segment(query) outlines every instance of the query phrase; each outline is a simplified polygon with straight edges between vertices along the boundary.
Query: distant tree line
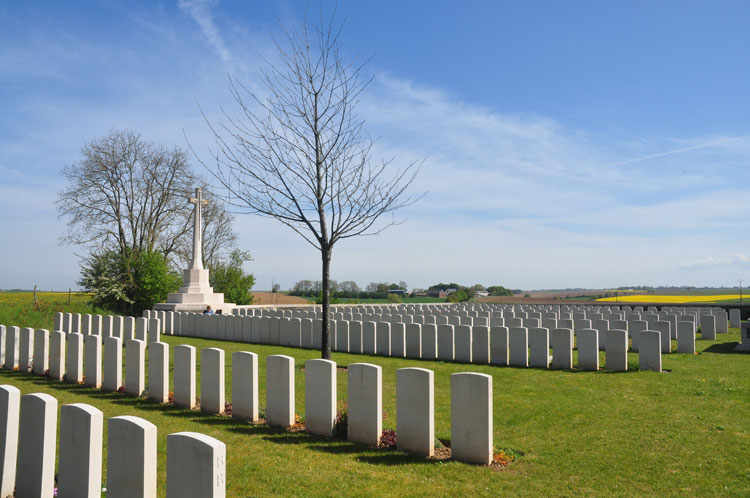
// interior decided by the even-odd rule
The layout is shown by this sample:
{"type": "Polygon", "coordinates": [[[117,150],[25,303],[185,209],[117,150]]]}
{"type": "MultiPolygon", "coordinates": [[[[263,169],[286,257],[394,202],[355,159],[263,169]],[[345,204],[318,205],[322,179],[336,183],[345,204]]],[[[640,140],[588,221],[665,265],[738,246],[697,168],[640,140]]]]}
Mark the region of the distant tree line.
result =
{"type": "MultiPolygon", "coordinates": [[[[466,286],[452,282],[448,283],[439,283],[431,286],[426,289],[413,289],[409,293],[407,283],[403,281],[397,283],[379,282],[371,282],[363,290],[355,281],[341,281],[331,280],[330,285],[335,298],[364,299],[390,299],[396,294],[402,295],[407,294],[421,296],[425,296],[449,289],[453,289],[445,300],[449,302],[461,302],[473,299],[478,291],[486,291],[491,296],[510,296],[520,292],[497,285],[486,287],[480,284],[476,284],[472,286],[466,286]]],[[[302,280],[295,283],[289,294],[294,296],[318,298],[323,290],[321,281],[302,280]]]]}
{"type": "MultiPolygon", "coordinates": [[[[402,293],[408,293],[408,286],[406,282],[400,281],[399,283],[371,282],[363,290],[355,281],[345,281],[339,282],[331,278],[330,283],[331,292],[338,298],[367,299],[385,299],[395,291],[402,293]]],[[[289,294],[295,296],[316,298],[320,295],[323,289],[321,281],[302,280],[295,283],[289,294]]]]}

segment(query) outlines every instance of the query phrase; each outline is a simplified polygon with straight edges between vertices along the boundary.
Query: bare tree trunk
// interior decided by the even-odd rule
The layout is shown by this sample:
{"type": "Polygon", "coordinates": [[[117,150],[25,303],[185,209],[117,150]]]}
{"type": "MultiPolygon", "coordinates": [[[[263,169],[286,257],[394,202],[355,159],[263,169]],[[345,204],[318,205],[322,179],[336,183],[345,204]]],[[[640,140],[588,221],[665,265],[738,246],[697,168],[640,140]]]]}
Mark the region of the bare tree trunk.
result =
{"type": "Polygon", "coordinates": [[[330,299],[330,267],[331,253],[330,249],[321,250],[322,258],[322,334],[321,359],[331,360],[331,346],[329,321],[330,299]]]}
{"type": "Polygon", "coordinates": [[[72,292],[71,288],[69,288],[69,300],[68,304],[71,305],[72,303],[72,296],[71,292],[72,292]]]}
{"type": "Polygon", "coordinates": [[[33,294],[34,302],[34,303],[35,310],[38,304],[37,299],[37,286],[35,283],[33,294]]]}

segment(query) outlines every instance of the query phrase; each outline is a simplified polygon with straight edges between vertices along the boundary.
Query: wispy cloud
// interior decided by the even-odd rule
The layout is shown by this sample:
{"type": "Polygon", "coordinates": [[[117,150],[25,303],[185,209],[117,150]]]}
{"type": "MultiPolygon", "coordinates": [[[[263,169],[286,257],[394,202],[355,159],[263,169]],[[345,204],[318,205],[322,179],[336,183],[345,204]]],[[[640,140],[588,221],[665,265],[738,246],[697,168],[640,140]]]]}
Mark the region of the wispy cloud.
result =
{"type": "Polygon", "coordinates": [[[686,270],[696,270],[722,268],[733,267],[747,267],[750,263],[750,257],[749,257],[743,253],[736,253],[725,257],[715,257],[709,256],[699,260],[683,263],[679,268],[686,270]]]}
{"type": "Polygon", "coordinates": [[[178,6],[195,20],[198,24],[202,32],[209,42],[216,50],[224,63],[232,63],[233,58],[223,39],[215,22],[211,9],[219,4],[217,0],[179,0],[178,6]]]}

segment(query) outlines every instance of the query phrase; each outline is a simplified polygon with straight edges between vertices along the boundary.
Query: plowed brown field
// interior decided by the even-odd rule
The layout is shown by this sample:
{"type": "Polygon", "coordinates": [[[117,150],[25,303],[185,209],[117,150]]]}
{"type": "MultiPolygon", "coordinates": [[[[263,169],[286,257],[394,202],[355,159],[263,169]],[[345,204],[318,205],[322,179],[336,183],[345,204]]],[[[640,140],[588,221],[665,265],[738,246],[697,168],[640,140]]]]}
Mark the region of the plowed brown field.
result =
{"type": "Polygon", "coordinates": [[[310,304],[307,300],[303,298],[295,296],[290,296],[285,294],[259,291],[252,291],[251,293],[254,298],[253,304],[266,305],[289,304],[310,304]]]}

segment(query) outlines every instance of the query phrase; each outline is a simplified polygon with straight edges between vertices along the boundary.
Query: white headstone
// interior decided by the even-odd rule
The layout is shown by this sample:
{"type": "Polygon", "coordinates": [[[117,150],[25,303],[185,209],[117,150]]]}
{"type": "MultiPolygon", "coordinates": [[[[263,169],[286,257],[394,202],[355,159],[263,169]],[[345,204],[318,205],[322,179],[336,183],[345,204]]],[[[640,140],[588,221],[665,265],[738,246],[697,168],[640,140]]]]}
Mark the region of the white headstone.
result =
{"type": "Polygon", "coordinates": [[[214,414],[220,414],[225,412],[225,353],[223,349],[215,348],[206,348],[201,350],[201,411],[214,414]]]}
{"type": "Polygon", "coordinates": [[[434,455],[434,371],[420,368],[403,368],[396,371],[397,436],[397,445],[400,450],[428,457],[434,455]]]}
{"type": "Polygon", "coordinates": [[[188,345],[179,345],[174,347],[174,401],[175,405],[190,409],[196,407],[196,347],[188,345]]]}
{"type": "Polygon", "coordinates": [[[306,432],[329,437],[333,436],[336,413],[337,383],[336,370],[336,363],[332,361],[323,359],[312,359],[305,362],[305,412],[306,432]]]}
{"type": "Polygon", "coordinates": [[[493,456],[493,411],[492,376],[478,373],[457,373],[451,375],[451,457],[456,460],[472,463],[486,465],[492,462],[493,456]]]}
{"type": "Polygon", "coordinates": [[[92,406],[85,404],[69,404],[61,406],[60,422],[59,465],[58,490],[57,497],[62,498],[100,498],[102,493],[102,454],[103,432],[103,413],[92,406]]]}
{"type": "Polygon", "coordinates": [[[242,351],[232,353],[232,416],[236,418],[245,419],[254,422],[258,420],[258,408],[259,404],[258,393],[258,358],[257,354],[251,352],[242,351]]]}
{"type": "Polygon", "coordinates": [[[350,441],[377,446],[380,442],[382,430],[382,370],[380,366],[366,363],[353,363],[347,367],[348,376],[347,394],[348,398],[347,429],[347,437],[350,441]]]}
{"type": "Polygon", "coordinates": [[[107,498],[151,498],[157,496],[157,427],[152,423],[140,418],[132,416],[120,416],[110,418],[108,422],[107,469],[107,498]]]}

